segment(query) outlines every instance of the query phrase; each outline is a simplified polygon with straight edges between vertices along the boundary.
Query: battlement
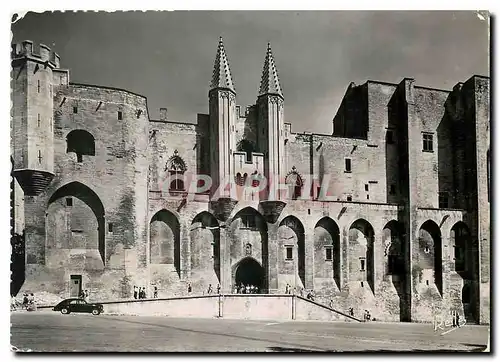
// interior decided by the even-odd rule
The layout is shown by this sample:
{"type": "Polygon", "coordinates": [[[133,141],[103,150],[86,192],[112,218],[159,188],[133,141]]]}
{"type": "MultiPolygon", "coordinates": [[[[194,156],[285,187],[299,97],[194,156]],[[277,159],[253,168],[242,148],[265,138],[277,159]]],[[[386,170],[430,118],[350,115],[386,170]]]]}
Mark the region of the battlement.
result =
{"type": "Polygon", "coordinates": [[[36,50],[32,41],[26,40],[20,43],[16,43],[12,44],[11,54],[11,58],[13,59],[25,57],[32,57],[40,60],[45,62],[49,62],[56,68],[60,68],[60,56],[56,52],[52,51],[49,47],[44,44],[40,43],[38,46],[38,53],[36,50]]]}

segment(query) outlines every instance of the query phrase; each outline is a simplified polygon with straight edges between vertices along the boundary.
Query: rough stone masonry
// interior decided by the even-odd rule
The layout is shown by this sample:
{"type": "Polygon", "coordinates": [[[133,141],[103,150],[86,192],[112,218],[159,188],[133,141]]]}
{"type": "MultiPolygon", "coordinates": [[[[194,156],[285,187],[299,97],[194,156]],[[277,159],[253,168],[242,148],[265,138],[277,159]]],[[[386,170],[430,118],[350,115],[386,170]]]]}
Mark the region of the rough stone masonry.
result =
{"type": "Polygon", "coordinates": [[[242,283],[256,285],[261,293],[284,293],[287,284],[296,289],[314,290],[321,300],[333,300],[336,309],[346,311],[352,307],[359,316],[366,309],[379,320],[423,322],[458,311],[471,323],[490,323],[490,149],[489,78],[476,75],[448,91],[417,86],[413,79],[404,78],[399,84],[370,81],[360,85],[350,83],[333,121],[333,131],[324,134],[296,133],[285,120],[285,100],[270,45],[266,53],[256,104],[243,108],[239,105],[222,38],[218,45],[208,100],[208,112],[187,123],[169,121],[167,109],[161,109],[161,120],[149,119],[146,97],[122,89],[69,82],[69,71],[61,68],[59,56],[44,45],[26,41],[12,46],[11,199],[13,257],[12,294],[32,292],[57,299],[77,295],[83,289],[89,290],[93,299],[108,300],[131,298],[134,286],[146,287],[149,297],[156,286],[160,297],[186,294],[188,282],[197,294],[219,285],[226,294],[242,283]],[[195,175],[210,176],[211,187],[196,179],[195,175]],[[232,191],[217,187],[229,179],[232,191]]]}

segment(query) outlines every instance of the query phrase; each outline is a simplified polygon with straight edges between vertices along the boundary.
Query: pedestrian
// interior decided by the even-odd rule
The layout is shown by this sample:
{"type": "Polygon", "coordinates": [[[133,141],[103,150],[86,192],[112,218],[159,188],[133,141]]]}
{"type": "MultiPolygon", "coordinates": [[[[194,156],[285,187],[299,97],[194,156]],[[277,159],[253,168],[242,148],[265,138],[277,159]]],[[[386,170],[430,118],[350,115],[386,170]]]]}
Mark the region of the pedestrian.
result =
{"type": "Polygon", "coordinates": [[[289,286],[287,282],[285,289],[285,294],[289,294],[289,286]]]}
{"type": "Polygon", "coordinates": [[[143,287],[143,299],[146,299],[147,297],[146,293],[146,289],[147,288],[143,287]]]}
{"type": "Polygon", "coordinates": [[[209,284],[207,292],[207,294],[211,294],[213,291],[212,286],[213,285],[209,284]]]}
{"type": "Polygon", "coordinates": [[[330,299],[329,308],[332,309],[333,309],[333,299],[330,299]]]}
{"type": "Polygon", "coordinates": [[[238,294],[238,287],[236,284],[234,287],[234,294],[238,294]]]}
{"type": "Polygon", "coordinates": [[[349,310],[349,314],[350,316],[354,316],[354,311],[353,307],[350,307],[349,310]]]}
{"type": "Polygon", "coordinates": [[[81,290],[79,294],[79,298],[81,299],[85,299],[85,294],[83,290],[81,290]]]}
{"type": "Polygon", "coordinates": [[[144,287],[139,287],[139,299],[143,299],[144,297],[144,287]]]}
{"type": "Polygon", "coordinates": [[[154,288],[154,293],[153,298],[158,298],[158,289],[156,285],[154,288]]]}
{"type": "Polygon", "coordinates": [[[133,289],[133,293],[134,299],[138,299],[138,287],[134,285],[133,289]]]}
{"type": "Polygon", "coordinates": [[[250,289],[249,285],[246,285],[245,290],[246,294],[249,294],[250,290],[250,289]]]}
{"type": "Polygon", "coordinates": [[[24,293],[23,298],[23,308],[26,308],[28,304],[29,300],[28,298],[28,294],[26,293],[24,293]]]}
{"type": "Polygon", "coordinates": [[[88,303],[89,299],[89,291],[86,289],[84,293],[84,297],[85,301],[87,301],[88,303]]]}
{"type": "Polygon", "coordinates": [[[217,287],[217,294],[220,294],[221,288],[220,284],[218,284],[217,287]]]}
{"type": "Polygon", "coordinates": [[[456,323],[458,328],[459,328],[461,327],[460,322],[460,315],[457,311],[456,318],[456,323]]]}
{"type": "Polygon", "coordinates": [[[192,291],[192,287],[190,282],[188,282],[188,288],[187,289],[189,295],[192,291]]]}

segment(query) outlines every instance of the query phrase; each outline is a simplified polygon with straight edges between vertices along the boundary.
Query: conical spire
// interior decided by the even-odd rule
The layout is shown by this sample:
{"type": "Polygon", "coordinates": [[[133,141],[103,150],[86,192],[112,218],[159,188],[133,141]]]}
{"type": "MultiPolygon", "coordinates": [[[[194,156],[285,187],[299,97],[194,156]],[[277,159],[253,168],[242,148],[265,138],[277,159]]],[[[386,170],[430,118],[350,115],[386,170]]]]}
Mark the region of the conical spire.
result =
{"type": "Polygon", "coordinates": [[[259,96],[267,94],[275,94],[279,95],[283,98],[282,90],[279,81],[277,71],[271,49],[270,43],[268,43],[267,51],[263,69],[260,87],[259,96]]]}
{"type": "Polygon", "coordinates": [[[231,90],[235,92],[234,86],[231,74],[229,67],[229,63],[227,57],[224,47],[222,37],[220,37],[217,53],[214,65],[214,68],[212,80],[210,87],[211,89],[220,88],[226,88],[231,90]]]}

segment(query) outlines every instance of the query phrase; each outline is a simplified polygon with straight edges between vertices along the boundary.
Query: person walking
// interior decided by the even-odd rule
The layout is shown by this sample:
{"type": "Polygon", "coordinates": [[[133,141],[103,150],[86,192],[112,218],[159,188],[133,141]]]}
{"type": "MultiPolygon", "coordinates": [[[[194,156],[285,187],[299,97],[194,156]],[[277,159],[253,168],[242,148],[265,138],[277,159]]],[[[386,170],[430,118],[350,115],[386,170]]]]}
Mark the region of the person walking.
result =
{"type": "Polygon", "coordinates": [[[221,288],[220,284],[218,284],[217,287],[217,294],[220,294],[221,288]]]}
{"type": "Polygon", "coordinates": [[[330,299],[329,306],[330,309],[333,309],[333,299],[330,299]]]}
{"type": "Polygon", "coordinates": [[[133,293],[134,299],[138,299],[138,287],[134,285],[133,289],[133,293]]]}
{"type": "Polygon", "coordinates": [[[154,293],[153,298],[158,298],[158,289],[156,285],[154,288],[154,293]]]}
{"type": "Polygon", "coordinates": [[[285,289],[285,294],[289,294],[289,285],[287,282],[285,289]]]}
{"type": "Polygon", "coordinates": [[[212,294],[213,291],[212,286],[213,285],[209,284],[207,292],[207,294],[210,294],[208,295],[212,294]]]}
{"type": "Polygon", "coordinates": [[[187,290],[188,294],[191,294],[192,290],[192,287],[190,282],[188,282],[187,290]]]}
{"type": "Polygon", "coordinates": [[[87,303],[89,300],[89,291],[86,289],[84,293],[84,299],[87,303]]]}
{"type": "Polygon", "coordinates": [[[85,295],[84,290],[81,290],[79,294],[79,298],[81,299],[85,299],[85,295]]]}

